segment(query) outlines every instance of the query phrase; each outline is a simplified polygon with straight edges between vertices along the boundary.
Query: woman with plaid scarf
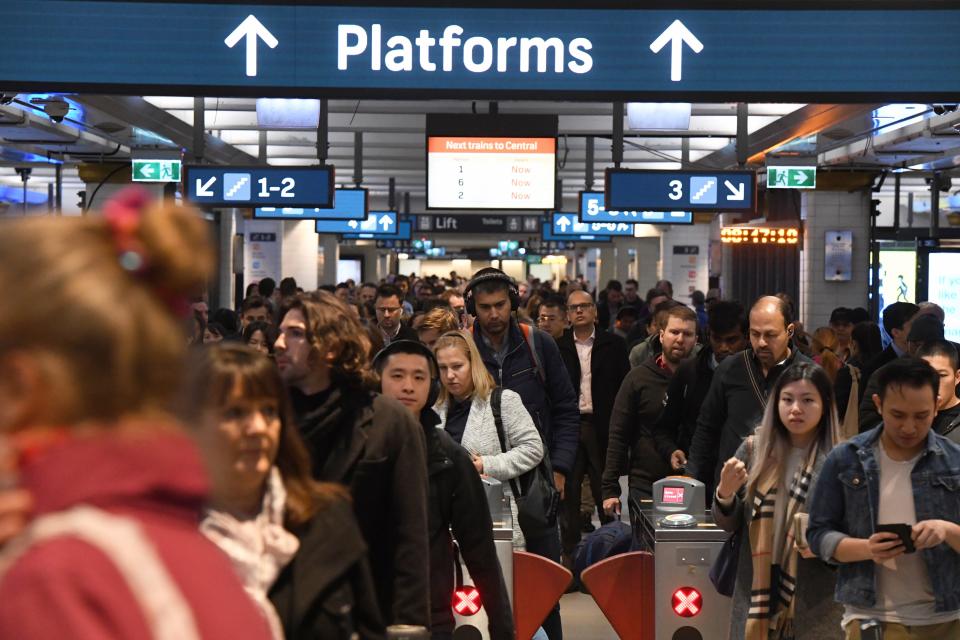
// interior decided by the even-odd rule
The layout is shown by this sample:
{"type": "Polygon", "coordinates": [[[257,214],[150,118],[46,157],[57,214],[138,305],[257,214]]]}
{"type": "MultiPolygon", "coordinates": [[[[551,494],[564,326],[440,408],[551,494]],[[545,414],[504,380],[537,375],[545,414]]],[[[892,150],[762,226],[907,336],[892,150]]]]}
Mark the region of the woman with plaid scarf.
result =
{"type": "Polygon", "coordinates": [[[790,366],[778,379],[756,434],[746,439],[734,456],[724,464],[714,499],[713,515],[718,525],[740,537],[739,554],[729,640],[818,640],[834,636],[843,610],[833,600],[835,574],[808,550],[805,539],[806,503],[828,452],[841,440],[833,394],[827,373],[817,365],[803,363],[790,366]]]}

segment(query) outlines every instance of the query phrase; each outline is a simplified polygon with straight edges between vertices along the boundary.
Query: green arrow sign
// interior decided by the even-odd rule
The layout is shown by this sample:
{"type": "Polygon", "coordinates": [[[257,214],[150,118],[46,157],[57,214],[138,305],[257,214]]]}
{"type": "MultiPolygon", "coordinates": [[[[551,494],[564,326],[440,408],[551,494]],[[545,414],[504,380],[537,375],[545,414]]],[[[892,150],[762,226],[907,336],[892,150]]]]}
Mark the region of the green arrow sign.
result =
{"type": "Polygon", "coordinates": [[[767,189],[786,188],[813,189],[816,185],[816,167],[804,166],[806,167],[798,167],[778,166],[776,167],[768,167],[767,184],[767,189]]]}
{"type": "Polygon", "coordinates": [[[181,160],[144,160],[134,159],[132,162],[132,178],[134,182],[179,182],[181,178],[181,160]]]}

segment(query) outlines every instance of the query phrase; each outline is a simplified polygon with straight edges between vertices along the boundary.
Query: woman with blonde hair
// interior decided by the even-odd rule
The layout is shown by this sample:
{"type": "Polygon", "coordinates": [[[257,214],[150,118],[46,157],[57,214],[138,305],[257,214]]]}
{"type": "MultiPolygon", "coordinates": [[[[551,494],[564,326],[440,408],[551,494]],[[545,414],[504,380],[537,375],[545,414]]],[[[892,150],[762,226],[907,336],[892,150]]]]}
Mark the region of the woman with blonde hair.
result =
{"type": "Polygon", "coordinates": [[[190,301],[202,288],[213,267],[213,254],[204,220],[194,209],[167,203],[151,203],[143,190],[126,190],[106,205],[102,216],[29,218],[4,223],[0,244],[5,266],[0,272],[0,287],[30,296],[21,303],[0,306],[0,431],[13,455],[16,473],[1,480],[17,484],[33,497],[32,522],[0,552],[0,637],[23,639],[73,638],[84,639],[178,638],[186,640],[270,637],[267,626],[246,594],[227,559],[196,530],[207,495],[207,480],[198,450],[168,410],[181,380],[186,349],[183,320],[191,313],[190,301]]]}
{"type": "Polygon", "coordinates": [[[834,636],[842,615],[842,608],[833,601],[835,578],[833,571],[810,552],[805,541],[807,497],[811,495],[826,456],[841,438],[830,382],[824,370],[816,364],[802,363],[791,366],[779,377],[769,398],[761,425],[724,464],[713,500],[713,516],[718,525],[740,537],[729,636],[731,640],[816,640],[834,636]]]}
{"type": "MultiPolygon", "coordinates": [[[[544,450],[541,438],[519,395],[510,390],[497,388],[494,380],[486,368],[471,335],[465,331],[450,331],[438,339],[434,349],[439,364],[442,387],[439,400],[435,408],[441,420],[440,426],[470,453],[475,467],[480,474],[492,477],[503,483],[505,495],[513,495],[510,482],[536,467],[544,457],[544,450]],[[501,447],[494,411],[498,397],[505,446],[501,447]]],[[[516,501],[512,499],[513,531],[513,548],[523,549],[525,544],[518,520],[516,501]]]]}

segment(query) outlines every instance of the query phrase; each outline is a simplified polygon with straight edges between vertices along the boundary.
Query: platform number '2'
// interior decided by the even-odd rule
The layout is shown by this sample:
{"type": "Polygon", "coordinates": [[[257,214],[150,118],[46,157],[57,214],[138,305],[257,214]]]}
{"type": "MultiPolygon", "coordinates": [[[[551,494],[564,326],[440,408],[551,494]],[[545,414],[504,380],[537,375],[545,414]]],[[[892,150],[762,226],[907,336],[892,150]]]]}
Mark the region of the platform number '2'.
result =
{"type": "Polygon", "coordinates": [[[679,200],[683,198],[683,188],[682,181],[678,180],[671,180],[668,185],[672,190],[668,195],[670,199],[675,201],[679,200]]]}
{"type": "MultiPolygon", "coordinates": [[[[292,198],[296,196],[293,190],[295,187],[295,179],[287,177],[280,180],[283,187],[279,195],[284,198],[292,198]]],[[[259,197],[264,198],[269,198],[271,190],[277,190],[281,188],[277,187],[272,189],[268,188],[268,178],[262,178],[258,180],[261,186],[259,197]]]]}

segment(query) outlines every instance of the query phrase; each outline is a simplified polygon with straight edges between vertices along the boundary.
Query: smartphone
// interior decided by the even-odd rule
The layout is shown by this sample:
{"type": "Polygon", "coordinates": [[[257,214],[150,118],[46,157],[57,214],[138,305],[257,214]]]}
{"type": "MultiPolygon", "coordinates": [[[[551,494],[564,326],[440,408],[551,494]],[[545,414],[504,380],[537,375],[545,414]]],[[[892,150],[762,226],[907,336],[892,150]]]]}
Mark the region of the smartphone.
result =
{"type": "Polygon", "coordinates": [[[877,620],[872,619],[860,621],[860,633],[861,640],[883,640],[883,629],[881,623],[877,620]]]}
{"type": "Polygon", "coordinates": [[[912,526],[904,523],[897,523],[893,524],[878,524],[876,528],[876,532],[887,532],[896,534],[900,539],[904,547],[904,553],[914,553],[916,550],[912,538],[912,526]]]}
{"type": "Polygon", "coordinates": [[[793,523],[794,527],[793,531],[796,545],[801,548],[805,548],[809,547],[806,535],[807,531],[809,518],[808,513],[801,512],[795,514],[793,523]]]}

